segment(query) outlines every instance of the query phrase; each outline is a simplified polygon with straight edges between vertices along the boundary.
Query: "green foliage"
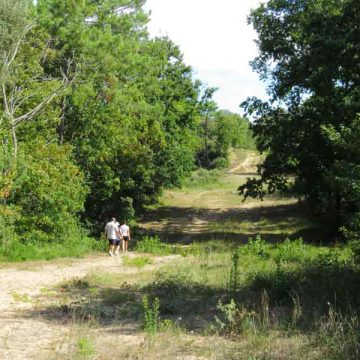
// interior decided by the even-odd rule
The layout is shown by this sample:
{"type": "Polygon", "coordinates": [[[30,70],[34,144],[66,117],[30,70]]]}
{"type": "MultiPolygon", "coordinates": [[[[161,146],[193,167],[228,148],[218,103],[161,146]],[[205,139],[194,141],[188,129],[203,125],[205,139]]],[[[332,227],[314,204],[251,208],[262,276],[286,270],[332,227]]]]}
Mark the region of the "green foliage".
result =
{"type": "Polygon", "coordinates": [[[221,332],[225,331],[231,333],[229,334],[237,333],[235,316],[236,318],[237,307],[235,302],[234,299],[231,299],[230,303],[226,305],[222,304],[221,300],[217,305],[217,309],[223,314],[224,319],[220,320],[216,315],[215,319],[215,322],[218,328],[218,331],[221,332]]]}
{"type": "Polygon", "coordinates": [[[188,188],[201,188],[208,185],[211,185],[219,181],[219,177],[223,175],[222,171],[218,169],[207,170],[207,169],[200,168],[192,173],[191,176],[187,177],[182,183],[183,187],[188,188]]]}
{"type": "Polygon", "coordinates": [[[359,37],[353,32],[359,21],[359,2],[354,0],[341,1],[305,0],[272,0],[252,11],[249,20],[253,25],[258,34],[260,55],[255,58],[252,64],[254,70],[269,83],[270,101],[264,102],[255,98],[249,98],[243,105],[246,111],[254,117],[252,128],[258,149],[267,156],[259,171],[260,179],[251,179],[244,185],[239,188],[241,194],[248,196],[261,196],[279,190],[285,190],[292,186],[293,182],[288,182],[289,176],[295,179],[294,190],[303,195],[310,201],[312,210],[319,216],[329,231],[335,231],[342,225],[355,229],[351,236],[356,236],[356,224],[351,222],[352,216],[358,212],[358,185],[359,181],[358,132],[357,116],[360,110],[357,53],[359,49],[359,37]]]}
{"type": "Polygon", "coordinates": [[[354,260],[356,263],[360,263],[360,241],[358,240],[353,240],[348,243],[349,247],[351,250],[353,254],[354,260]]]}
{"type": "Polygon", "coordinates": [[[0,96],[0,138],[3,145],[0,154],[0,199],[5,212],[16,211],[16,224],[7,218],[0,221],[2,253],[15,259],[20,258],[18,248],[23,245],[43,248],[48,243],[74,245],[86,238],[79,222],[79,215],[93,233],[98,233],[108,217],[115,215],[119,218],[132,220],[143,206],[154,202],[164,187],[177,185],[193,170],[195,155],[198,147],[200,82],[193,79],[192,69],[185,63],[178,47],[168,38],[150,39],[145,26],[149,17],[142,8],[144,1],[71,1],[40,0],[36,2],[3,0],[0,5],[0,85],[5,87],[0,96]]]}
{"type": "Polygon", "coordinates": [[[161,241],[159,237],[155,235],[156,236],[144,236],[141,240],[137,241],[136,245],[135,247],[136,251],[141,252],[160,255],[166,255],[171,253],[171,249],[170,246],[162,242],[161,241]]]}
{"type": "Polygon", "coordinates": [[[85,358],[93,356],[95,353],[95,348],[91,340],[86,337],[81,337],[78,341],[78,345],[77,343],[78,349],[78,355],[82,357],[83,358],[85,358]]]}
{"type": "Polygon", "coordinates": [[[119,212],[121,216],[130,217],[144,205],[152,203],[160,193],[163,186],[179,185],[180,181],[193,167],[197,128],[199,83],[192,80],[192,69],[184,63],[179,48],[166,38],[149,39],[145,29],[147,17],[141,7],[143,2],[132,0],[125,4],[121,1],[109,2],[81,2],[65,1],[60,5],[54,6],[55,0],[40,0],[37,6],[39,24],[57,40],[51,43],[55,58],[46,63],[49,73],[56,73],[59,67],[66,69],[65,58],[71,54],[79,64],[77,68],[77,80],[63,106],[63,125],[66,130],[60,130],[63,141],[73,144],[76,159],[86,175],[91,190],[85,205],[86,216],[101,228],[104,219],[119,212]],[[125,201],[127,206],[122,206],[125,201]]]}
{"type": "Polygon", "coordinates": [[[25,244],[16,238],[16,235],[10,239],[6,244],[1,246],[0,251],[0,257],[1,261],[5,261],[16,262],[32,260],[50,260],[62,257],[79,257],[84,256],[93,250],[100,250],[100,244],[93,239],[86,237],[86,234],[81,233],[79,234],[74,234],[72,241],[68,241],[63,243],[29,243],[25,244]]]}
{"type": "Polygon", "coordinates": [[[280,261],[303,261],[305,258],[305,247],[303,243],[303,239],[301,238],[294,240],[292,240],[287,238],[281,243],[277,246],[277,252],[276,256],[279,260],[280,261]]]}
{"type": "Polygon", "coordinates": [[[159,328],[160,322],[160,316],[159,318],[160,312],[160,303],[159,298],[155,298],[152,305],[150,304],[147,296],[143,296],[142,299],[143,311],[144,323],[144,327],[145,331],[149,334],[153,334],[157,332],[159,328]]]}
{"type": "Polygon", "coordinates": [[[18,210],[13,206],[8,206],[0,205],[0,249],[3,254],[11,253],[12,242],[18,242],[18,236],[16,232],[15,226],[16,222],[20,217],[18,210]]]}
{"type": "Polygon", "coordinates": [[[24,5],[24,1],[20,0],[2,0],[0,4],[0,61],[2,61],[4,54],[8,52],[12,48],[14,44],[18,39],[21,34],[29,23],[29,19],[28,14],[24,5]]]}
{"type": "Polygon", "coordinates": [[[260,235],[258,235],[254,238],[249,237],[248,243],[241,248],[241,252],[245,254],[249,254],[264,258],[268,258],[270,256],[269,251],[270,246],[266,242],[260,235]]]}
{"type": "Polygon", "coordinates": [[[209,94],[209,99],[203,97],[202,102],[203,112],[202,131],[200,135],[203,141],[197,155],[198,164],[202,167],[209,169],[220,168],[224,168],[228,166],[229,149],[236,148],[252,149],[256,147],[253,139],[248,120],[237,114],[222,110],[216,111],[211,99],[212,94],[209,94]]]}
{"type": "Polygon", "coordinates": [[[17,221],[16,230],[23,243],[32,242],[70,242],[81,241],[77,229],[78,225],[75,216],[78,212],[82,210],[87,190],[84,184],[83,175],[79,169],[71,160],[71,149],[65,146],[61,147],[54,145],[39,144],[26,149],[19,161],[16,180],[13,184],[13,188],[9,200],[20,208],[21,218],[17,221]]]}

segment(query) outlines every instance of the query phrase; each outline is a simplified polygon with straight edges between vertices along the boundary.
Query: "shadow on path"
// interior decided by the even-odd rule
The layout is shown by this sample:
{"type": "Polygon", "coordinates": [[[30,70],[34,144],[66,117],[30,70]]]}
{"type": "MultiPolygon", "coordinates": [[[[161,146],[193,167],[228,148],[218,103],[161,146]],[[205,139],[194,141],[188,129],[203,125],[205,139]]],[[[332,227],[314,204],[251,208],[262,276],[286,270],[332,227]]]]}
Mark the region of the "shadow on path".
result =
{"type": "Polygon", "coordinates": [[[259,234],[266,240],[272,242],[282,241],[285,237],[294,238],[303,237],[304,241],[313,242],[321,237],[318,229],[314,229],[306,218],[304,209],[297,203],[284,205],[260,206],[249,208],[208,209],[201,208],[166,206],[148,212],[141,222],[140,235],[157,235],[164,241],[172,243],[181,243],[186,244],[194,241],[221,240],[242,243],[247,242],[249,237],[253,237],[259,234]]]}

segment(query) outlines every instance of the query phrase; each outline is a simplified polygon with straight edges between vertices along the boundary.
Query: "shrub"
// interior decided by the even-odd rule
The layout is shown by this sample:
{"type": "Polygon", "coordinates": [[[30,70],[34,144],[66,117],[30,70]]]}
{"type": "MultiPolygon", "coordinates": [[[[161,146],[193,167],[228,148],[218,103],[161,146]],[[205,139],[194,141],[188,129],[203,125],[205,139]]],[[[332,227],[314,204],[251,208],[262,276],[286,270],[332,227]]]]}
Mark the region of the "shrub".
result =
{"type": "Polygon", "coordinates": [[[153,334],[154,333],[158,330],[160,323],[160,319],[159,315],[160,313],[159,308],[160,310],[160,303],[159,298],[155,298],[155,299],[152,305],[150,304],[147,296],[143,296],[142,301],[143,309],[144,323],[144,327],[145,331],[149,334],[153,334]]]}
{"type": "Polygon", "coordinates": [[[266,243],[264,239],[262,239],[260,235],[257,235],[254,239],[250,237],[247,244],[241,248],[241,252],[244,254],[249,254],[257,256],[263,258],[269,258],[270,252],[270,248],[269,244],[266,243]]]}
{"type": "Polygon", "coordinates": [[[277,250],[275,254],[275,258],[277,258],[282,261],[301,261],[304,259],[305,247],[302,238],[300,238],[295,240],[291,240],[287,238],[286,237],[285,241],[277,246],[277,250]]]}
{"type": "Polygon", "coordinates": [[[211,328],[214,331],[219,334],[231,335],[238,335],[250,329],[255,327],[256,319],[258,317],[254,311],[250,311],[242,307],[235,302],[232,298],[229,304],[223,304],[220,300],[217,305],[219,312],[219,316],[215,316],[215,321],[211,328]]]}
{"type": "Polygon", "coordinates": [[[171,247],[166,244],[162,243],[159,237],[157,236],[144,236],[141,240],[137,242],[135,247],[136,251],[153,254],[162,255],[170,254],[171,252],[171,247]]]}

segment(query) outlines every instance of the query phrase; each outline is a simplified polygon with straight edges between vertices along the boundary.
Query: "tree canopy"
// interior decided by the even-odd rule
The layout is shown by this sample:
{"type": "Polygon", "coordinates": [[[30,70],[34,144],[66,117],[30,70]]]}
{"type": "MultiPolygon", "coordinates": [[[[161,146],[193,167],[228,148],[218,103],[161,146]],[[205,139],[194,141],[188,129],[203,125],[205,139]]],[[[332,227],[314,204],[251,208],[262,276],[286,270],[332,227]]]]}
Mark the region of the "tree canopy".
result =
{"type": "Polygon", "coordinates": [[[310,201],[313,210],[327,220],[328,227],[337,228],[343,224],[350,226],[359,211],[358,190],[360,182],[357,170],[359,159],[357,152],[350,151],[345,139],[355,140],[356,136],[360,109],[360,64],[359,60],[360,46],[360,2],[353,0],[336,1],[320,0],[271,0],[252,11],[249,19],[258,34],[259,56],[254,59],[252,66],[269,85],[270,100],[266,102],[250,97],[243,105],[248,114],[252,115],[255,120],[252,127],[259,150],[266,154],[266,160],[260,168],[261,179],[249,179],[245,185],[240,187],[240,192],[246,196],[263,196],[276,190],[292,187],[310,201]],[[295,177],[295,185],[288,181],[295,177]]]}
{"type": "MultiPolygon", "coordinates": [[[[155,201],[164,187],[177,186],[196,166],[196,157],[203,144],[202,123],[205,115],[203,94],[207,93],[207,101],[211,103],[212,90],[205,88],[193,75],[191,67],[185,63],[180,49],[167,37],[151,39],[146,30],[148,16],[143,9],[144,0],[80,1],[39,0],[35,3],[23,0],[4,1],[0,5],[1,36],[0,41],[1,62],[0,83],[0,135],[2,143],[0,158],[0,187],[1,213],[4,217],[3,228],[12,229],[13,237],[26,242],[40,241],[49,242],[65,238],[69,228],[75,233],[79,223],[79,214],[92,232],[98,233],[109,216],[116,215],[123,218],[131,218],[146,205],[155,201]]],[[[217,122],[212,137],[216,139],[219,157],[226,156],[226,150],[235,140],[230,140],[222,120],[217,122]]],[[[234,127],[241,120],[234,120],[234,127]]]]}

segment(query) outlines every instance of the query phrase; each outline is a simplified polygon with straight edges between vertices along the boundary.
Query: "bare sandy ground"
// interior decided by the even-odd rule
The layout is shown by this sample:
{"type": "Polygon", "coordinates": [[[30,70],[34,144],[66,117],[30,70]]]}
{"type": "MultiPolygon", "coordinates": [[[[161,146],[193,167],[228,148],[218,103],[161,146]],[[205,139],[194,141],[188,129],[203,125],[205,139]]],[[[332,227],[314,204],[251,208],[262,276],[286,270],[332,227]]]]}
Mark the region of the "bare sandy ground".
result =
{"type": "MultiPolygon", "coordinates": [[[[8,267],[0,270],[0,360],[9,360],[39,359],[39,354],[45,353],[53,347],[57,338],[62,339],[68,335],[69,326],[60,322],[48,321],[45,318],[27,315],[38,306],[36,300],[37,296],[45,289],[50,288],[57,284],[76,277],[81,278],[90,273],[99,272],[128,274],[138,271],[134,268],[125,268],[122,263],[121,256],[112,258],[105,256],[95,256],[74,260],[60,260],[53,263],[27,263],[8,267]]],[[[157,257],[153,259],[153,263],[144,269],[150,271],[172,260],[173,256],[167,257],[157,257]]],[[[131,258],[136,254],[129,254],[131,258]]],[[[127,335],[126,340],[130,341],[127,335]]]]}

